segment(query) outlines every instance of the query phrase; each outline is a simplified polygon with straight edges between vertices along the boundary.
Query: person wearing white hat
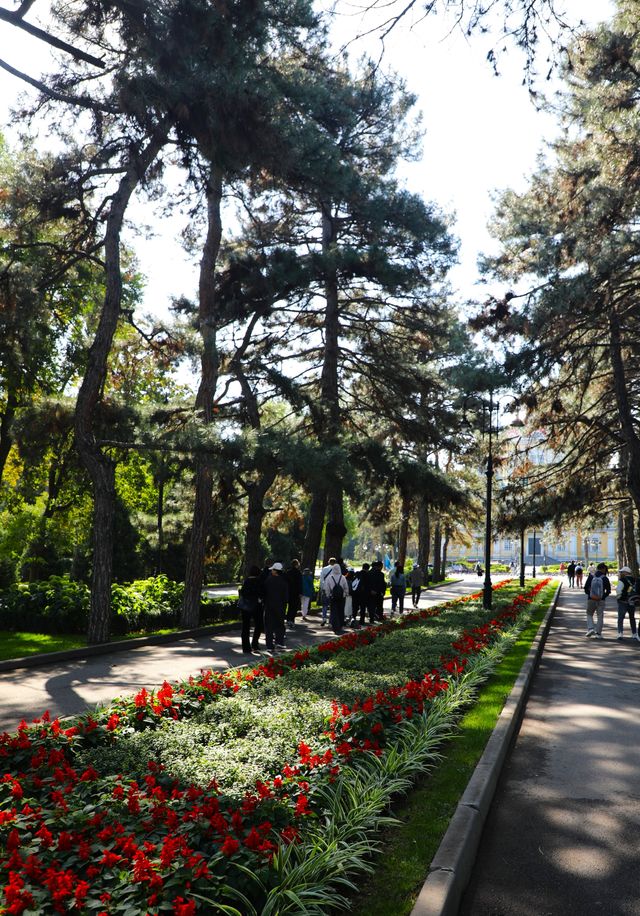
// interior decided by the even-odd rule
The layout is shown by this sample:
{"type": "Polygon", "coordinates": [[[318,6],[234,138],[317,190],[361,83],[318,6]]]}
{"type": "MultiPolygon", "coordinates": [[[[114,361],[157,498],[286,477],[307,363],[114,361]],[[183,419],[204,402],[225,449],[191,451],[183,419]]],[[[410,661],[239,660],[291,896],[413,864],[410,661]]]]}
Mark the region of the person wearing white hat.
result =
{"type": "Polygon", "coordinates": [[[628,566],[621,566],[618,572],[618,580],[616,588],[616,593],[618,609],[617,640],[623,640],[623,626],[625,617],[628,613],[632,638],[640,642],[640,637],[637,631],[637,626],[635,616],[635,604],[633,600],[636,590],[636,581],[631,570],[628,566]]]}

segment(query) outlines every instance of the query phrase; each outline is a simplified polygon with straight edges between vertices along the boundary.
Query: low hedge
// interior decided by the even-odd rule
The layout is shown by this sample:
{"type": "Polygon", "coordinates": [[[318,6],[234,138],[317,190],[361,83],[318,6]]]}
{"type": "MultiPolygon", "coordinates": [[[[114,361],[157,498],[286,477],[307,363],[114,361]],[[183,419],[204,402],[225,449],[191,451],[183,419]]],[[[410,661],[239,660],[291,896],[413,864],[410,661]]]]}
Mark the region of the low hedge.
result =
{"type": "MultiPolygon", "coordinates": [[[[83,634],[87,631],[90,603],[90,590],[86,584],[72,579],[66,574],[30,583],[17,583],[0,592],[0,629],[45,633],[50,635],[69,634],[83,634]]],[[[164,574],[126,584],[113,583],[112,588],[112,631],[117,637],[128,633],[145,632],[178,626],[180,609],[184,592],[184,584],[170,580],[164,574]]],[[[201,607],[201,623],[206,624],[238,619],[237,601],[231,598],[218,600],[203,597],[201,607]]]]}

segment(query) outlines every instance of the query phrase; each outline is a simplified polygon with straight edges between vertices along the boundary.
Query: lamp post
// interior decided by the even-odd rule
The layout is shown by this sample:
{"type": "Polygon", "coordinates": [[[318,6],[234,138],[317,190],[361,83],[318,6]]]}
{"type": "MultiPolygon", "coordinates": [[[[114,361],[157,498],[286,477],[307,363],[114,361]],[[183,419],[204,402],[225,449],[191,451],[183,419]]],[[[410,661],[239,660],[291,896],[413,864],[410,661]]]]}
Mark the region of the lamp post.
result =
{"type": "Polygon", "coordinates": [[[492,494],[493,472],[492,436],[493,426],[492,422],[493,410],[493,392],[491,389],[489,403],[488,448],[486,475],[486,506],[485,529],[485,574],[483,592],[483,608],[492,609],[492,587],[490,567],[491,561],[492,535],[492,494]]]}
{"type": "MultiPolygon", "coordinates": [[[[483,589],[483,608],[492,609],[491,553],[492,549],[492,491],[494,471],[493,442],[493,412],[499,410],[499,401],[495,405],[493,391],[490,389],[488,402],[479,398],[476,399],[482,404],[483,414],[483,421],[482,432],[483,436],[488,433],[488,447],[486,469],[486,500],[485,523],[484,554],[485,571],[483,589]],[[488,429],[485,423],[488,411],[488,429]]],[[[469,395],[465,400],[465,405],[469,399],[469,395]]]]}

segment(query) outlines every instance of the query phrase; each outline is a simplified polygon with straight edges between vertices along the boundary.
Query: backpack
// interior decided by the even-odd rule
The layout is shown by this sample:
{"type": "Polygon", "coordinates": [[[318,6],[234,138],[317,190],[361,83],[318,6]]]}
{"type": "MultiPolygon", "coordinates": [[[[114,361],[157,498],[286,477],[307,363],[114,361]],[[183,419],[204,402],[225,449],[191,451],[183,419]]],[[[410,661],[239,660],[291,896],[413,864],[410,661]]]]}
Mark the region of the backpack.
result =
{"type": "Polygon", "coordinates": [[[344,597],[343,589],[339,581],[340,580],[336,581],[334,577],[335,585],[332,587],[331,596],[334,599],[340,599],[344,597]]]}
{"type": "Polygon", "coordinates": [[[627,596],[627,601],[630,606],[634,608],[640,607],[640,578],[635,580],[633,586],[629,590],[627,596]]]}
{"type": "Polygon", "coordinates": [[[591,600],[601,600],[603,597],[603,581],[601,576],[594,576],[591,583],[590,588],[590,592],[589,596],[591,600]]]}

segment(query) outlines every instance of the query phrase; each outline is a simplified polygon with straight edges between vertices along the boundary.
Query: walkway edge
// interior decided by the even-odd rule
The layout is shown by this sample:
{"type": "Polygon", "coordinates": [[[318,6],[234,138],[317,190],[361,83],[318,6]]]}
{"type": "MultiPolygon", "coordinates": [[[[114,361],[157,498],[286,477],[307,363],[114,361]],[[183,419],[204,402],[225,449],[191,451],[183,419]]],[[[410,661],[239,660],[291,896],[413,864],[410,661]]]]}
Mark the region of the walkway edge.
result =
{"type": "Polygon", "coordinates": [[[451,820],[448,828],[430,866],[430,870],[410,916],[456,916],[465,889],[470,879],[484,826],[504,762],[521,720],[533,676],[538,665],[556,607],[562,583],[560,582],[516,681],[507,699],[490,738],[451,820]]]}

